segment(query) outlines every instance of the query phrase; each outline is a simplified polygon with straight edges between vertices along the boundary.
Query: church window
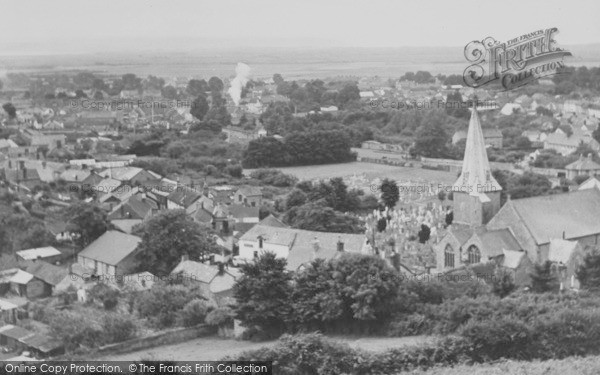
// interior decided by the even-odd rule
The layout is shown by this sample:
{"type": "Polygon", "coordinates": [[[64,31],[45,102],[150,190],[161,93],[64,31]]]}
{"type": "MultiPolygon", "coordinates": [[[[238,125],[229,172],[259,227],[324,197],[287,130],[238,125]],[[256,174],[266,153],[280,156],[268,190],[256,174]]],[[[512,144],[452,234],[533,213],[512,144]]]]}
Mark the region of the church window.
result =
{"type": "Polygon", "coordinates": [[[481,259],[481,255],[480,251],[475,245],[471,245],[468,249],[467,251],[468,261],[469,264],[473,264],[480,263],[481,259]]]}
{"type": "Polygon", "coordinates": [[[445,267],[454,268],[455,266],[455,255],[453,250],[451,246],[447,245],[444,252],[444,265],[445,267]]]}

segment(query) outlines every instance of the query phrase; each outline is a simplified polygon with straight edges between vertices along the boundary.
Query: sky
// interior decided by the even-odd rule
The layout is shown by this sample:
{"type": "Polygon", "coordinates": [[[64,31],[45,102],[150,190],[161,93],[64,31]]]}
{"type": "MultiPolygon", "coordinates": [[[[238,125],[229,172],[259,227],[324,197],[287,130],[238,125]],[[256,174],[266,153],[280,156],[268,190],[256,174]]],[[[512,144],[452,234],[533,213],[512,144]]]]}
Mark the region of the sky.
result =
{"type": "Polygon", "coordinates": [[[539,1],[513,0],[496,1],[468,0],[435,1],[351,0],[211,0],[178,0],[172,1],[152,0],[102,1],[78,0],[1,0],[0,49],[5,53],[31,53],[42,49],[58,52],[79,53],[118,50],[136,48],[137,44],[157,49],[184,48],[190,40],[202,45],[228,47],[248,46],[325,47],[333,46],[346,47],[463,46],[470,41],[490,36],[503,41],[540,29],[558,27],[557,43],[561,45],[600,43],[600,0],[561,0],[539,1]]]}

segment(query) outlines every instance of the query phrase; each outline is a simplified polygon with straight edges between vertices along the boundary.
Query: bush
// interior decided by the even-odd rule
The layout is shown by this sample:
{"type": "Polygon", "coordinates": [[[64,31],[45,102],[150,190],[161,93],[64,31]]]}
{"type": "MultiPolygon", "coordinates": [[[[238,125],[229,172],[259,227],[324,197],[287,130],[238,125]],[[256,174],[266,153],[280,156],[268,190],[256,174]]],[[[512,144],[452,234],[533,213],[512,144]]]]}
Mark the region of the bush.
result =
{"type": "Polygon", "coordinates": [[[97,347],[103,344],[104,335],[102,327],[97,323],[90,319],[75,312],[67,311],[61,311],[54,314],[50,319],[50,328],[53,335],[58,338],[64,343],[67,350],[72,350],[77,348],[81,345],[92,348],[97,347]]]}
{"type": "Polygon", "coordinates": [[[188,289],[187,287],[180,285],[173,285],[155,284],[151,289],[143,292],[139,295],[136,301],[136,309],[142,318],[149,318],[151,323],[158,328],[163,328],[172,326],[177,322],[178,314],[191,300],[201,297],[198,291],[188,289]]]}
{"type": "Polygon", "coordinates": [[[182,325],[186,327],[190,327],[198,325],[203,323],[209,311],[209,308],[205,302],[205,301],[198,299],[194,299],[185,305],[181,311],[179,315],[182,325]]]}
{"type": "Polygon", "coordinates": [[[105,316],[102,323],[102,327],[104,331],[105,341],[108,343],[113,343],[125,341],[135,337],[137,330],[137,326],[131,316],[118,314],[111,314],[105,316]]]}
{"type": "Polygon", "coordinates": [[[226,326],[233,325],[233,321],[235,314],[232,309],[225,307],[221,307],[223,308],[218,308],[213,310],[208,313],[205,319],[205,323],[212,326],[226,326]]]}
{"type": "Polygon", "coordinates": [[[500,319],[482,322],[470,322],[460,331],[460,335],[466,339],[472,345],[472,349],[477,361],[484,361],[495,360],[501,358],[508,358],[529,359],[528,354],[529,346],[534,336],[528,326],[521,322],[515,321],[509,318],[500,319]]]}

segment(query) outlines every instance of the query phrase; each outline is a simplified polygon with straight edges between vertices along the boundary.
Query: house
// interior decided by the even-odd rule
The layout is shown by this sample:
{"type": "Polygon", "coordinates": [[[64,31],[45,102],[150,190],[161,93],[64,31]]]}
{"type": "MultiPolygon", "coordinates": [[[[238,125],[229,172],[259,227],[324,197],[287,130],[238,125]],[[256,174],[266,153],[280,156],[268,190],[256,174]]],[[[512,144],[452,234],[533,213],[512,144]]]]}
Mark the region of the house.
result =
{"type": "Polygon", "coordinates": [[[223,264],[215,265],[208,265],[200,262],[192,261],[184,257],[178,265],[173,270],[170,275],[174,278],[181,279],[184,283],[188,283],[199,287],[204,297],[210,301],[219,305],[227,304],[233,297],[233,287],[237,279],[240,275],[237,269],[227,267],[223,264]]]}
{"type": "Polygon", "coordinates": [[[127,234],[132,234],[133,230],[135,226],[143,223],[143,220],[139,219],[115,219],[110,221],[110,222],[113,226],[115,229],[127,234]]]}
{"type": "Polygon", "coordinates": [[[67,268],[59,267],[43,261],[34,261],[24,270],[33,275],[36,279],[41,280],[44,284],[43,292],[41,296],[49,296],[58,291],[66,290],[69,286],[74,284],[76,282],[69,277],[69,271],[67,268]]]}
{"type": "Polygon", "coordinates": [[[586,135],[578,135],[574,134],[569,136],[559,129],[553,133],[549,134],[544,141],[544,149],[552,149],[565,156],[574,152],[582,143],[590,146],[596,152],[600,151],[600,144],[590,136],[586,135]]]}
{"type": "Polygon", "coordinates": [[[257,224],[239,238],[239,257],[247,259],[254,259],[264,252],[272,252],[278,257],[287,259],[287,268],[294,271],[304,264],[316,258],[329,259],[334,257],[340,252],[363,253],[368,251],[367,238],[362,234],[356,234],[321,232],[279,227],[257,224]]]}
{"type": "Polygon", "coordinates": [[[234,203],[227,207],[230,215],[233,219],[234,223],[259,223],[259,207],[252,205],[250,207],[234,203]]]}
{"type": "MultiPolygon", "coordinates": [[[[64,345],[60,340],[38,333],[33,334],[20,339],[19,341],[25,349],[38,358],[47,358],[56,356],[64,353],[64,345]]],[[[31,359],[27,359],[28,362],[31,359]]]]}
{"type": "Polygon", "coordinates": [[[567,165],[565,168],[567,171],[566,177],[571,180],[578,176],[594,176],[600,174],[600,165],[592,160],[592,154],[588,154],[587,157],[580,155],[580,158],[576,161],[567,165]]]}
{"type": "Polygon", "coordinates": [[[5,168],[4,173],[7,181],[32,189],[34,187],[41,184],[41,180],[37,171],[37,169],[30,168],[26,168],[21,166],[17,169],[9,169],[5,168]]]}
{"type": "Polygon", "coordinates": [[[500,111],[501,114],[507,116],[511,115],[516,112],[523,112],[523,108],[520,104],[514,103],[506,103],[502,108],[500,111]]]}
{"type": "Polygon", "coordinates": [[[19,259],[27,261],[30,260],[36,260],[40,259],[45,261],[51,263],[55,262],[61,259],[62,253],[54,247],[49,246],[47,247],[36,248],[18,251],[16,253],[19,259]]]}
{"type": "Polygon", "coordinates": [[[550,242],[548,257],[548,261],[552,262],[552,270],[557,276],[560,283],[560,289],[568,288],[573,289],[579,289],[580,283],[576,276],[577,268],[583,263],[584,253],[583,249],[578,241],[572,241],[561,239],[552,239],[550,242]]]}
{"type": "Polygon", "coordinates": [[[512,254],[506,251],[524,251],[531,263],[540,263],[550,260],[550,251],[552,240],[557,239],[576,241],[584,248],[597,246],[600,240],[600,189],[585,189],[567,193],[510,200],[500,207],[500,193],[502,189],[491,174],[477,112],[474,111],[471,116],[463,166],[461,175],[453,187],[454,197],[454,222],[449,228],[448,233],[435,244],[438,273],[470,264],[485,263],[501,255],[512,254]]]}
{"type": "Polygon", "coordinates": [[[546,133],[535,130],[527,130],[522,133],[522,136],[527,138],[531,143],[533,147],[542,147],[547,135],[546,133]]]}
{"type": "Polygon", "coordinates": [[[133,195],[126,200],[118,204],[108,215],[108,220],[129,219],[136,219],[144,221],[150,218],[158,209],[157,203],[146,197],[145,192],[140,195],[133,195]]]}
{"type": "MultiPolygon", "coordinates": [[[[0,323],[7,324],[12,324],[18,322],[18,305],[4,299],[0,299],[0,323]]],[[[2,342],[2,338],[0,335],[0,346],[6,345],[6,342],[2,342]]],[[[5,327],[0,327],[1,329],[5,327]]]]}
{"type": "Polygon", "coordinates": [[[67,230],[67,223],[61,220],[56,219],[44,222],[47,230],[55,236],[56,241],[69,241],[73,238],[71,232],[67,230]]]}
{"type": "Polygon", "coordinates": [[[179,186],[171,192],[167,197],[167,209],[183,209],[187,210],[197,201],[202,197],[202,193],[195,189],[183,186],[179,186]]]}
{"type": "Polygon", "coordinates": [[[10,324],[0,327],[0,346],[8,347],[14,349],[24,349],[26,348],[21,341],[26,338],[31,337],[36,334],[21,327],[10,324]]]}
{"type": "MultiPolygon", "coordinates": [[[[503,142],[503,136],[501,131],[497,129],[483,128],[483,133],[485,145],[494,148],[502,148],[503,142]]],[[[466,140],[467,136],[467,132],[463,130],[458,130],[460,131],[455,132],[452,138],[452,143],[456,144],[462,140],[466,140]]]]}
{"type": "Polygon", "coordinates": [[[43,134],[35,131],[31,131],[27,133],[29,134],[24,134],[26,138],[29,138],[31,146],[41,147],[40,146],[46,147],[49,150],[58,149],[62,148],[66,142],[66,136],[63,134],[43,134]]]}
{"type": "Polygon", "coordinates": [[[96,276],[112,276],[129,274],[135,267],[134,255],[141,238],[110,229],[82,250],[78,255],[78,263],[82,266],[91,268],[96,276]]]}
{"type": "Polygon", "coordinates": [[[215,186],[210,186],[208,189],[208,197],[216,204],[230,204],[232,201],[232,196],[235,191],[235,187],[227,185],[217,185],[215,186]]]}
{"type": "Polygon", "coordinates": [[[91,175],[91,171],[87,169],[80,169],[72,168],[66,170],[59,175],[60,179],[70,184],[77,185],[82,185],[84,180],[85,180],[91,175]]]}
{"type": "Polygon", "coordinates": [[[159,178],[158,178],[153,174],[141,168],[127,166],[125,167],[109,168],[99,173],[99,175],[105,178],[109,178],[121,181],[126,182],[132,186],[135,186],[150,182],[158,183],[159,178]]]}
{"type": "Polygon", "coordinates": [[[600,181],[597,176],[592,176],[580,184],[577,189],[577,190],[594,189],[592,188],[599,189],[600,189],[600,181]]]}
{"type": "Polygon", "coordinates": [[[17,268],[5,270],[0,272],[0,289],[5,293],[9,291],[15,295],[30,299],[47,296],[45,289],[45,285],[42,280],[35,278],[32,274],[17,268]]]}
{"type": "Polygon", "coordinates": [[[254,207],[260,207],[262,203],[262,196],[263,196],[261,188],[256,186],[246,186],[238,189],[234,194],[234,202],[240,204],[247,206],[254,207]]]}

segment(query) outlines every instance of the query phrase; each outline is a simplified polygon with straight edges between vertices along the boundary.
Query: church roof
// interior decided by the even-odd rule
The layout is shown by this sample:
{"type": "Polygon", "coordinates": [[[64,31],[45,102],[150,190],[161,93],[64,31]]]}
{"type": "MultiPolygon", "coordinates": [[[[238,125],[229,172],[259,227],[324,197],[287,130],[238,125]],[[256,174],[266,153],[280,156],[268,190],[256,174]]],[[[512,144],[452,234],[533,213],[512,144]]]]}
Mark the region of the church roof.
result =
{"type": "Polygon", "coordinates": [[[468,192],[475,196],[479,193],[494,192],[502,190],[501,187],[491,174],[491,171],[486,151],[483,133],[480,122],[479,116],[476,110],[472,110],[467,136],[464,158],[461,174],[453,187],[453,191],[459,191],[468,192]]]}
{"type": "Polygon", "coordinates": [[[562,194],[557,194],[512,200],[505,204],[514,209],[538,245],[548,243],[554,238],[572,239],[594,235],[600,233],[600,222],[598,218],[600,211],[600,189],[585,189],[562,194]]]}

